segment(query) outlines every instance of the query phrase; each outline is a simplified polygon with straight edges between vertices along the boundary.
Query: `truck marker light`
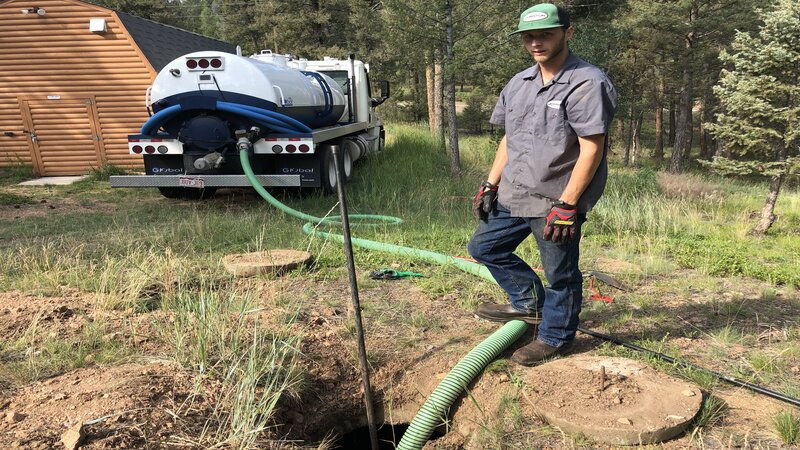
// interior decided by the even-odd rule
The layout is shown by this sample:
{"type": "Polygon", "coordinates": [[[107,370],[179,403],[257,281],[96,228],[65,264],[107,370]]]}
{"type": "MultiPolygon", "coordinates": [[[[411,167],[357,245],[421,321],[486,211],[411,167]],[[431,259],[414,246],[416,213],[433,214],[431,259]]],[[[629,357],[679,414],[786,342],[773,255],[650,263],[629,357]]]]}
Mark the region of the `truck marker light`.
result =
{"type": "Polygon", "coordinates": [[[222,66],[222,62],[220,59],[216,58],[215,58],[210,61],[211,68],[219,68],[222,66]]]}
{"type": "Polygon", "coordinates": [[[295,145],[290,144],[286,146],[286,148],[287,152],[292,153],[294,153],[297,149],[295,145]]]}
{"type": "Polygon", "coordinates": [[[272,151],[277,154],[278,153],[279,153],[283,150],[282,146],[278,145],[273,145],[272,147],[272,151]]]}
{"type": "Polygon", "coordinates": [[[305,144],[301,144],[299,147],[299,151],[302,153],[307,153],[310,149],[310,147],[309,146],[305,144]]]}
{"type": "Polygon", "coordinates": [[[198,63],[198,64],[200,68],[205,69],[209,67],[209,61],[206,59],[200,59],[198,63]]]}
{"type": "Polygon", "coordinates": [[[164,145],[160,145],[157,147],[157,151],[162,154],[166,154],[168,151],[168,147],[164,145]]]}
{"type": "Polygon", "coordinates": [[[187,68],[192,69],[193,69],[197,68],[197,61],[192,59],[187,59],[186,64],[187,68]]]}
{"type": "Polygon", "coordinates": [[[132,147],[132,151],[136,154],[140,154],[144,151],[143,150],[142,146],[138,145],[136,145],[132,147]]]}
{"type": "Polygon", "coordinates": [[[145,152],[149,154],[151,154],[155,152],[155,147],[151,145],[149,145],[145,147],[145,152]]]}

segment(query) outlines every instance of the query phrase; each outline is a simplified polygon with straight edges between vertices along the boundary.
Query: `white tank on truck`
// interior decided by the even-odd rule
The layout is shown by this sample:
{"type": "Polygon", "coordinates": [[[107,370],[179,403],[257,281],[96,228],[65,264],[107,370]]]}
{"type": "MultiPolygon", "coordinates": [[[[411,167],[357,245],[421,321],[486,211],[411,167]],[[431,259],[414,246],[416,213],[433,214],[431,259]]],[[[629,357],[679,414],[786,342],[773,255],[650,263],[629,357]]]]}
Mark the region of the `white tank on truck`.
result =
{"type": "Polygon", "coordinates": [[[331,148],[336,144],[342,148],[342,168],[348,178],[352,175],[353,163],[371,151],[381,151],[386,140],[383,126],[374,109],[389,96],[388,82],[379,82],[380,94],[372,97],[367,65],[351,56],[345,60],[326,58],[317,62],[264,51],[249,58],[221,52],[203,51],[184,55],[167,64],[159,73],[147,94],[147,109],[153,113],[137,135],[128,135],[129,152],[143,156],[145,175],[114,176],[110,180],[113,187],[157,187],[166,197],[201,198],[209,196],[219,187],[249,186],[236,153],[236,135],[246,131],[254,143],[250,162],[258,179],[264,186],[297,187],[320,187],[330,192],[335,190],[336,181],[331,148]]]}

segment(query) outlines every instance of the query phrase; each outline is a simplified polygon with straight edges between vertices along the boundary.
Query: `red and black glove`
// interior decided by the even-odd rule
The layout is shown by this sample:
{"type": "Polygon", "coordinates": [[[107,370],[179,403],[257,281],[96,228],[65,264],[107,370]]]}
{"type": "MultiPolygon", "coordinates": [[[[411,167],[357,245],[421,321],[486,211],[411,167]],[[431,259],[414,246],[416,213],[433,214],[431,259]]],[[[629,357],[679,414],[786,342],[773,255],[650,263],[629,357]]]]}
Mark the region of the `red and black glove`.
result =
{"type": "Polygon", "coordinates": [[[546,219],[546,224],[543,233],[543,239],[558,243],[565,243],[574,237],[577,225],[577,207],[560,201],[554,203],[546,219]]]}
{"type": "Polygon", "coordinates": [[[479,220],[486,220],[492,209],[493,205],[497,198],[498,187],[488,181],[484,181],[481,185],[480,189],[473,202],[472,211],[474,217],[479,220]]]}

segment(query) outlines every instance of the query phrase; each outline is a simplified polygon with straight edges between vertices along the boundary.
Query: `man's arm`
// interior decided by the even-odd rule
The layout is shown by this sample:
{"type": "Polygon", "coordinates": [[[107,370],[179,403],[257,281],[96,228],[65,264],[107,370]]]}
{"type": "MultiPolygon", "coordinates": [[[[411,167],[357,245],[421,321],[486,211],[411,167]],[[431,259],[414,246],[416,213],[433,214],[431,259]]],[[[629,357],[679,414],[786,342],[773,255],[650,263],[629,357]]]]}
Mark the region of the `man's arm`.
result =
{"type": "MultiPolygon", "coordinates": [[[[572,205],[577,205],[580,198],[589,185],[594,176],[596,171],[602,160],[605,143],[605,135],[602,134],[583,137],[578,137],[580,153],[567,185],[560,198],[560,200],[572,205]]],[[[497,164],[497,157],[494,163],[497,164]]],[[[503,140],[500,145],[504,144],[503,140]]],[[[498,156],[500,152],[498,148],[498,156]]]]}
{"type": "Polygon", "coordinates": [[[507,162],[506,136],[504,135],[498,146],[494,161],[490,170],[487,180],[490,183],[496,186],[500,181],[502,172],[507,162]]]}

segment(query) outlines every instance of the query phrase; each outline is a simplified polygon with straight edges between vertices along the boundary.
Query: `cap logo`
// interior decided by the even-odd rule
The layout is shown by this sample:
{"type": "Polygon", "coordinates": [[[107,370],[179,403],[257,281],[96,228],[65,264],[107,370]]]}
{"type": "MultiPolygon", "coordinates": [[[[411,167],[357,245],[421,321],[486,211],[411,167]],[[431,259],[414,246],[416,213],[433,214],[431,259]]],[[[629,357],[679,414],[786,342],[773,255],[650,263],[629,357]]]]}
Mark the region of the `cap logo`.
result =
{"type": "Polygon", "coordinates": [[[543,12],[532,12],[524,16],[522,20],[525,22],[530,22],[542,20],[548,18],[549,16],[547,13],[543,12]]]}

